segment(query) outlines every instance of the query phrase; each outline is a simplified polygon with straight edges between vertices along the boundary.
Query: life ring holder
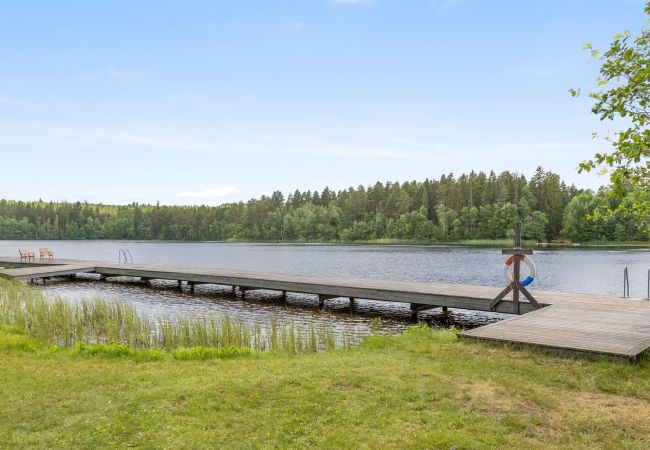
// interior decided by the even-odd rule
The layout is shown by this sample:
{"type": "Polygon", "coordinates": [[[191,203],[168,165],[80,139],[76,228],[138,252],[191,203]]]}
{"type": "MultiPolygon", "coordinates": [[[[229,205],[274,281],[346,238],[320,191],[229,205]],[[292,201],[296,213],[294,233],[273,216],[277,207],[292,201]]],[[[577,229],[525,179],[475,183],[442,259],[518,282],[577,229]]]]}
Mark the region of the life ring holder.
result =
{"type": "MultiPolygon", "coordinates": [[[[525,263],[529,270],[529,274],[520,284],[525,287],[529,285],[533,282],[536,275],[536,266],[532,258],[528,257],[524,255],[520,255],[520,261],[525,263]]],[[[509,284],[513,282],[512,265],[514,261],[515,255],[512,255],[505,261],[503,269],[504,276],[509,284]]]]}

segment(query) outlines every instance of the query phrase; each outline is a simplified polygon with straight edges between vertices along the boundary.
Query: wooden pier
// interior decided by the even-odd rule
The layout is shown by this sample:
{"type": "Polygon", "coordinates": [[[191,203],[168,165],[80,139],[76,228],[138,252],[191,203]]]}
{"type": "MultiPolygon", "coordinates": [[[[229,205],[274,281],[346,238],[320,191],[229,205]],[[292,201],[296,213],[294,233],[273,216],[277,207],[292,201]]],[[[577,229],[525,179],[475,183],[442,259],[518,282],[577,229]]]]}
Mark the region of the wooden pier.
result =
{"type": "MultiPolygon", "coordinates": [[[[490,305],[501,290],[493,287],[456,284],[405,282],[400,281],[331,277],[319,277],[199,267],[190,268],[162,265],[116,264],[96,261],[56,260],[21,262],[18,258],[0,257],[0,266],[11,266],[0,270],[0,276],[22,280],[30,280],[72,276],[83,273],[99,274],[100,278],[111,277],[136,277],[145,282],[156,279],[186,282],[193,291],[194,285],[205,284],[224,285],[238,288],[243,293],[254,290],[267,290],[318,295],[318,305],[322,308],[327,300],[338,297],[405,303],[409,304],[413,315],[422,310],[433,308],[491,311],[490,305]]],[[[536,345],[558,353],[582,353],[593,356],[606,356],[618,359],[634,360],[650,347],[650,301],[586,294],[534,291],[540,310],[528,301],[519,301],[517,308],[520,315],[461,333],[468,338],[536,345]]],[[[494,306],[493,312],[513,313],[513,302],[505,299],[494,306]]]]}

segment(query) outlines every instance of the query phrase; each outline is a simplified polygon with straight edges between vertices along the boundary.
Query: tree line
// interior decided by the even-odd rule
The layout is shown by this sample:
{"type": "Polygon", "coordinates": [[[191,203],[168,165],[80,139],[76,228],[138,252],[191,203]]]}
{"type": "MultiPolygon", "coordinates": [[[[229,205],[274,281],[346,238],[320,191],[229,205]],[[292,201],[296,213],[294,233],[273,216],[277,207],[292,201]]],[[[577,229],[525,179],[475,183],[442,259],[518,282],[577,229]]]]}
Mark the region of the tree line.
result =
{"type": "Polygon", "coordinates": [[[563,182],[557,174],[539,168],[528,181],[525,176],[507,171],[496,173],[473,172],[456,177],[452,174],[422,181],[376,183],[371,186],[351,187],[345,190],[296,191],[286,196],[278,191],[249,201],[212,206],[170,206],[155,204],[104,205],[86,203],[0,200],[0,239],[105,239],[286,241],[291,242],[358,242],[391,239],[431,242],[483,239],[500,239],[512,236],[514,223],[519,220],[524,222],[523,238],[541,241],[562,238],[578,241],[597,240],[647,240],[631,216],[599,214],[603,207],[615,208],[614,202],[622,202],[610,196],[604,189],[596,193],[580,190],[563,182]]]}

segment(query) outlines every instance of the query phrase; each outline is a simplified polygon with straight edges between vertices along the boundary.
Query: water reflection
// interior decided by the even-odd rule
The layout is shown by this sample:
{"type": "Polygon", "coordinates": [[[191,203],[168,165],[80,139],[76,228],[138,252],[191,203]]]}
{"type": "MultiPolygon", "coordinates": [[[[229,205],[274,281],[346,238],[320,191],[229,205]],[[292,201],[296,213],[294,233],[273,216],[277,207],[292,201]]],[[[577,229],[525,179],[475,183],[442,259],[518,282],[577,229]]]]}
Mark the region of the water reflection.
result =
{"type": "MultiPolygon", "coordinates": [[[[197,285],[193,294],[185,284],[179,291],[176,281],[153,280],[148,287],[135,279],[127,277],[112,278],[106,282],[95,281],[91,275],[75,281],[49,282],[42,287],[46,295],[56,295],[72,300],[98,297],[126,302],[134,306],[140,313],[151,318],[189,316],[205,318],[216,318],[226,315],[235,320],[241,320],[251,326],[268,324],[273,317],[281,325],[293,323],[303,327],[331,327],[338,338],[344,335],[356,341],[372,332],[383,334],[399,334],[412,323],[409,305],[405,304],[357,299],[352,306],[347,298],[327,299],[324,310],[319,310],[317,295],[287,293],[285,300],[280,292],[263,290],[247,291],[244,299],[239,292],[234,292],[229,286],[197,285]],[[381,317],[381,324],[378,329],[371,330],[371,320],[376,317],[381,317]]],[[[418,318],[435,326],[470,328],[493,322],[507,316],[502,314],[490,314],[468,311],[454,310],[452,314],[444,315],[439,308],[420,312],[418,318]]]]}

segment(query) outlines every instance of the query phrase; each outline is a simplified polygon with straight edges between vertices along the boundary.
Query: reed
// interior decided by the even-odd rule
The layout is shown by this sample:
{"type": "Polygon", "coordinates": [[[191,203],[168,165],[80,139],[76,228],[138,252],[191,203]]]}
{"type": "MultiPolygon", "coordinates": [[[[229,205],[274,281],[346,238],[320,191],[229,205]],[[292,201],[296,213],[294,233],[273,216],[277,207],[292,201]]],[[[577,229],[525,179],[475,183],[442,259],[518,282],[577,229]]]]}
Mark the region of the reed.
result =
{"type": "Polygon", "coordinates": [[[41,342],[62,347],[108,345],[126,346],[130,349],[158,349],[167,351],[196,348],[229,349],[233,348],[288,353],[293,354],[322,351],[351,346],[352,340],[344,336],[338,343],[331,327],[307,325],[303,326],[292,323],[282,325],[273,317],[267,323],[251,325],[227,316],[215,318],[149,318],[142,315],[130,305],[118,301],[95,298],[71,302],[60,297],[45,297],[40,291],[12,281],[0,280],[0,325],[11,325],[25,330],[27,334],[41,342]]]}

